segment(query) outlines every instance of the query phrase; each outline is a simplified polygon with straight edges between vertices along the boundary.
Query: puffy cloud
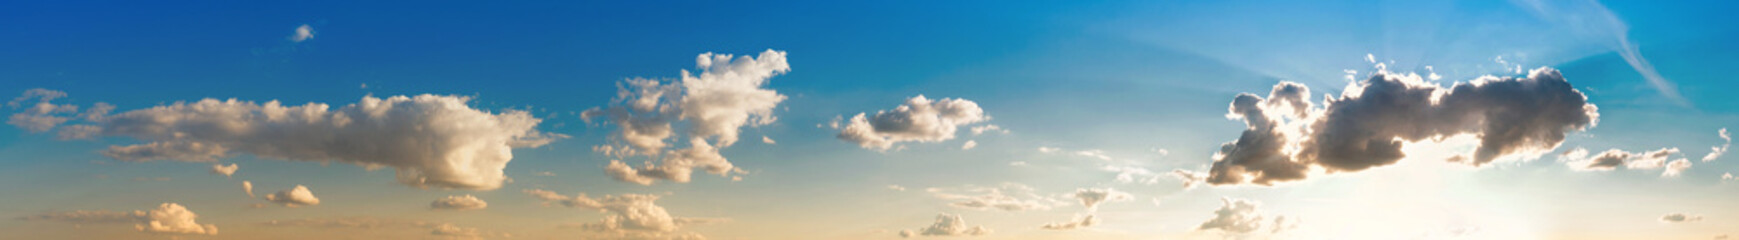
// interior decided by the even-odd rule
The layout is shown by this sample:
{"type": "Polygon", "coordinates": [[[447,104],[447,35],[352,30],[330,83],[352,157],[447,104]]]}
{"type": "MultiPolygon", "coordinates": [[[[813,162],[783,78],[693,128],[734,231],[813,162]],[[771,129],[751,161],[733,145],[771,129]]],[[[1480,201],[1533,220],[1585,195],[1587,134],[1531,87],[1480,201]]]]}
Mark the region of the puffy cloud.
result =
{"type": "Polygon", "coordinates": [[[511,148],[536,147],[566,136],[542,133],[534,129],[541,120],[524,111],[510,110],[497,114],[474,109],[466,105],[469,97],[430,95],[398,96],[385,98],[363,97],[360,102],[333,109],[327,104],[311,103],[298,106],[286,106],[276,101],[261,103],[233,100],[206,99],[191,103],[181,102],[102,117],[93,126],[106,136],[123,136],[148,141],[144,144],[111,147],[102,154],[125,161],[173,160],[199,162],[214,162],[233,153],[246,153],[264,158],[303,161],[351,163],[369,168],[390,167],[396,169],[398,181],[409,186],[485,190],[498,188],[506,179],[502,171],[512,158],[511,148]]]}
{"type": "Polygon", "coordinates": [[[318,198],[314,196],[309,189],[302,185],[298,185],[293,188],[277,192],[272,194],[265,195],[265,199],[270,202],[276,203],[288,207],[294,207],[318,205],[320,202],[318,198]]]}
{"type": "Polygon", "coordinates": [[[435,200],[430,205],[431,209],[444,210],[472,210],[483,209],[487,207],[487,202],[486,202],[471,195],[456,196],[449,196],[435,200]]]}
{"type": "Polygon", "coordinates": [[[1695,216],[1682,213],[1670,213],[1663,216],[1659,218],[1659,221],[1667,223],[1684,223],[1700,221],[1702,220],[1702,216],[1695,216]]]}
{"type": "Polygon", "coordinates": [[[969,227],[962,217],[958,215],[945,213],[940,213],[936,218],[935,222],[930,226],[914,230],[903,230],[898,234],[902,237],[925,236],[979,236],[993,233],[993,231],[982,226],[973,226],[969,227]]]}
{"type": "Polygon", "coordinates": [[[619,84],[618,96],[607,108],[595,108],[582,113],[584,120],[605,115],[617,128],[609,144],[595,147],[596,151],[618,158],[645,156],[647,160],[644,167],[637,169],[614,159],[605,172],[617,180],[647,185],[659,179],[687,183],[694,168],[703,168],[710,173],[724,176],[735,171],[734,166],[717,151],[738,142],[740,128],[774,123],[773,109],[787,97],[773,90],[763,88],[771,77],[791,71],[784,51],[766,50],[757,57],[707,53],[697,56],[698,75],[683,70],[680,78],[671,82],[649,79],[630,79],[619,84]],[[672,147],[671,139],[688,139],[688,148],[666,149],[672,147]],[[690,128],[680,137],[672,124],[685,123],[690,128]]]}
{"type": "Polygon", "coordinates": [[[245,191],[249,198],[253,198],[256,196],[255,195],[253,191],[253,186],[250,181],[243,181],[242,180],[241,185],[244,191],[245,191]]]}
{"type": "Polygon", "coordinates": [[[763,143],[771,145],[775,145],[778,143],[777,142],[769,137],[765,136],[763,136],[762,141],[763,143]]]}
{"type": "Polygon", "coordinates": [[[1559,161],[1563,162],[1573,169],[1580,171],[1610,171],[1622,166],[1629,169],[1644,170],[1666,168],[1662,175],[1664,177],[1670,177],[1677,176],[1692,165],[1691,161],[1685,159],[1667,160],[1680,152],[1678,148],[1663,148],[1646,152],[1628,152],[1618,149],[1611,149],[1591,156],[1586,149],[1576,148],[1560,154],[1559,161]]]}
{"type": "Polygon", "coordinates": [[[1668,163],[1666,166],[1666,170],[1662,172],[1662,177],[1676,177],[1682,174],[1684,171],[1689,169],[1693,165],[1690,161],[1686,159],[1679,159],[1668,163]]]}
{"type": "Polygon", "coordinates": [[[1093,215],[1077,216],[1074,220],[1067,222],[1059,222],[1047,223],[1041,226],[1041,229],[1058,230],[1064,230],[1089,227],[1098,224],[1099,220],[1093,215]]]}
{"type": "Polygon", "coordinates": [[[1171,172],[1171,176],[1181,181],[1184,188],[1192,188],[1206,181],[1208,174],[1204,173],[1180,169],[1175,169],[1171,172]]]}
{"type": "Polygon", "coordinates": [[[51,103],[53,100],[67,96],[66,92],[38,88],[27,90],[20,96],[8,102],[8,106],[14,108],[23,107],[23,110],[10,116],[7,123],[31,132],[44,132],[70,120],[68,114],[76,113],[78,109],[77,105],[51,103]]]}
{"type": "MultiPolygon", "coordinates": [[[[1197,230],[1220,230],[1225,233],[1232,234],[1240,234],[1251,233],[1262,229],[1266,216],[1260,211],[1258,202],[1242,199],[1222,198],[1223,205],[1214,212],[1215,217],[1198,225],[1197,230]]],[[[1284,215],[1275,218],[1269,232],[1279,232],[1295,227],[1296,220],[1288,221],[1284,215]]]]}
{"type": "Polygon", "coordinates": [[[959,126],[991,120],[975,102],[963,99],[949,99],[931,100],[921,95],[909,99],[903,104],[891,110],[881,110],[871,117],[861,112],[850,119],[837,136],[841,140],[857,144],[866,149],[887,150],[902,142],[938,142],[954,139],[959,126]]]}
{"type": "Polygon", "coordinates": [[[439,223],[422,221],[389,219],[370,217],[347,217],[345,218],[317,218],[282,220],[273,220],[261,223],[262,226],[281,227],[343,228],[371,230],[384,229],[419,229],[427,231],[429,235],[468,238],[493,237],[510,237],[510,234],[488,231],[476,228],[459,226],[449,223],[439,223]]]}
{"type": "Polygon", "coordinates": [[[1721,128],[1718,132],[1718,136],[1725,141],[1723,144],[1719,146],[1711,147],[1711,152],[1710,152],[1702,158],[1702,162],[1707,162],[1712,161],[1722,156],[1727,151],[1731,144],[1731,137],[1728,132],[1726,128],[1721,128]]]}
{"type": "Polygon", "coordinates": [[[288,39],[295,42],[302,42],[314,38],[314,32],[311,26],[304,24],[294,29],[294,33],[288,39]]]}
{"type": "Polygon", "coordinates": [[[1597,108],[1567,82],[1557,70],[1539,67],[1524,78],[1502,77],[1485,77],[1444,87],[1425,81],[1416,74],[1392,74],[1380,69],[1365,80],[1349,85],[1339,97],[1326,99],[1319,108],[1306,99],[1310,91],[1301,84],[1285,82],[1275,85],[1266,99],[1249,93],[1237,95],[1230,105],[1228,118],[1243,120],[1248,127],[1237,140],[1223,144],[1209,172],[1207,182],[1214,184],[1269,184],[1305,179],[1312,171],[1351,172],[1392,164],[1408,155],[1401,148],[1412,142],[1436,141],[1459,136],[1472,136],[1479,142],[1472,151],[1449,160],[1478,166],[1500,159],[1532,159],[1559,146],[1569,131],[1578,131],[1596,125],[1598,117],[1597,108]]]}
{"type": "MultiPolygon", "coordinates": [[[[601,198],[591,198],[582,193],[572,197],[545,190],[537,189],[527,189],[524,193],[547,202],[555,202],[565,206],[600,211],[608,214],[600,222],[575,224],[569,225],[572,227],[607,233],[669,233],[677,231],[683,226],[728,221],[727,219],[672,217],[663,207],[654,204],[661,197],[657,195],[637,194],[605,195],[601,198]]],[[[661,236],[667,234],[655,234],[661,236]]]]}
{"type": "Polygon", "coordinates": [[[969,150],[974,148],[977,146],[977,142],[972,140],[969,140],[962,145],[962,150],[969,150]]]}
{"type": "Polygon", "coordinates": [[[1113,202],[1129,201],[1135,199],[1132,195],[1126,192],[1122,192],[1111,188],[1081,188],[1069,196],[1079,200],[1082,205],[1090,211],[1095,210],[1100,203],[1113,202]]]}
{"type": "Polygon", "coordinates": [[[956,190],[937,188],[929,188],[925,190],[938,198],[951,201],[949,205],[961,208],[980,210],[1022,211],[1029,210],[1045,210],[1062,203],[1058,200],[1044,197],[1035,193],[1031,187],[1014,183],[1005,183],[998,187],[985,187],[969,186],[956,190]]]}
{"type": "Polygon", "coordinates": [[[211,165],[210,172],[214,174],[224,175],[224,176],[228,177],[234,174],[239,168],[238,164],[232,163],[227,165],[217,164],[211,165]]]}
{"type": "Polygon", "coordinates": [[[58,221],[78,223],[135,223],[135,229],[140,231],[154,233],[216,235],[218,231],[217,226],[210,224],[200,224],[196,222],[197,214],[176,203],[162,203],[156,209],[127,212],[100,211],[81,211],[49,213],[27,216],[21,219],[31,221],[58,221]]]}

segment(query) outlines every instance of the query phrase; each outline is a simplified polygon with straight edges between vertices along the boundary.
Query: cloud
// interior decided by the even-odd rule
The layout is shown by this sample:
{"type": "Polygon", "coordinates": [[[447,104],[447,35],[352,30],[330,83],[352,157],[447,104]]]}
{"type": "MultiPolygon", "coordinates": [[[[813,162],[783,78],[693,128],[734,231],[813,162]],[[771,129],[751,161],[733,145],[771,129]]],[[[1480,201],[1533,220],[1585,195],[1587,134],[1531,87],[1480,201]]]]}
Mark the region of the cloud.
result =
{"type": "Polygon", "coordinates": [[[1672,213],[1661,216],[1658,220],[1665,223],[1685,223],[1692,222],[1701,221],[1703,217],[1701,216],[1695,216],[1682,213],[1672,213]]]}
{"type": "Polygon", "coordinates": [[[888,189],[896,191],[904,191],[908,190],[904,187],[899,185],[888,185],[887,188],[888,189]]]}
{"type": "Polygon", "coordinates": [[[970,130],[973,135],[980,135],[988,132],[991,133],[996,133],[1007,134],[1011,133],[1011,131],[994,124],[986,124],[986,125],[971,127],[970,130]]]}
{"type": "Polygon", "coordinates": [[[68,96],[65,92],[38,88],[27,90],[20,96],[8,102],[8,106],[14,108],[24,107],[23,110],[10,116],[7,123],[30,132],[44,132],[70,120],[68,114],[76,113],[78,109],[77,105],[63,104],[54,104],[50,101],[68,96]]]}
{"type": "Polygon", "coordinates": [[[1132,195],[1126,192],[1122,192],[1111,188],[1081,188],[1069,196],[1079,200],[1082,205],[1090,211],[1096,210],[1096,208],[1099,204],[1109,202],[1116,202],[1129,201],[1135,199],[1132,195]]]}
{"type": "Polygon", "coordinates": [[[1099,220],[1093,215],[1087,215],[1083,216],[1077,216],[1074,220],[1067,222],[1059,222],[1047,223],[1041,226],[1041,229],[1056,230],[1065,230],[1089,227],[1098,224],[1099,220]]]}
{"type": "Polygon", "coordinates": [[[968,226],[961,216],[947,213],[940,213],[936,218],[935,222],[930,226],[914,230],[903,230],[898,234],[902,237],[925,236],[978,236],[990,234],[994,231],[982,226],[968,226]]]}
{"type": "Polygon", "coordinates": [[[977,146],[977,142],[972,140],[970,140],[965,142],[962,146],[962,150],[969,150],[974,148],[977,146]]]}
{"type": "Polygon", "coordinates": [[[769,137],[765,136],[763,136],[762,141],[763,143],[771,145],[775,145],[777,144],[776,141],[775,141],[769,137]]]}
{"type": "Polygon", "coordinates": [[[311,26],[304,24],[295,28],[294,33],[288,39],[294,42],[302,42],[314,38],[314,32],[311,26]]]}
{"type": "Polygon", "coordinates": [[[217,226],[210,224],[200,224],[196,222],[197,214],[176,203],[162,203],[156,209],[127,212],[117,212],[100,210],[92,211],[81,211],[49,213],[27,216],[21,219],[29,221],[57,221],[77,223],[135,223],[135,229],[145,232],[154,233],[179,234],[214,235],[218,233],[217,226]]]}
{"type": "Polygon", "coordinates": [[[411,220],[386,219],[373,217],[345,217],[343,218],[316,218],[281,220],[273,220],[261,223],[259,225],[274,227],[299,227],[322,228],[345,228],[369,230],[394,229],[419,229],[426,232],[430,235],[466,238],[497,237],[511,237],[510,234],[460,226],[449,223],[441,223],[411,220]]]}
{"type": "Polygon", "coordinates": [[[430,208],[440,210],[475,210],[487,208],[487,202],[486,202],[471,195],[464,195],[460,196],[457,195],[453,196],[449,196],[435,200],[430,204],[430,208]]]}
{"type": "Polygon", "coordinates": [[[211,165],[210,172],[214,174],[225,175],[223,176],[229,177],[235,173],[239,168],[238,164],[232,163],[227,165],[217,164],[211,165]]]}
{"type": "Polygon", "coordinates": [[[249,198],[253,198],[256,196],[255,195],[253,191],[253,185],[248,181],[243,181],[242,180],[241,185],[244,191],[245,191],[249,198]]]}
{"type": "Polygon", "coordinates": [[[882,110],[871,116],[861,112],[850,119],[837,136],[841,140],[857,144],[866,149],[887,150],[902,142],[938,142],[953,139],[959,126],[991,120],[975,102],[969,100],[944,98],[939,100],[931,100],[920,94],[909,99],[903,104],[891,110],[882,110]]]}
{"type": "Polygon", "coordinates": [[[1171,172],[1171,176],[1181,181],[1183,186],[1186,189],[1192,188],[1206,181],[1208,174],[1204,173],[1180,169],[1175,169],[1171,172]]]}
{"type": "MultiPolygon", "coordinates": [[[[1222,198],[1223,205],[1214,212],[1215,216],[1199,225],[1196,229],[1201,231],[1218,230],[1228,234],[1242,234],[1251,233],[1262,229],[1266,218],[1259,208],[1260,203],[1254,201],[1242,199],[1222,198]]],[[[1279,216],[1274,219],[1269,232],[1279,232],[1294,228],[1297,223],[1295,219],[1290,221],[1284,216],[1279,216]]]]}
{"type": "Polygon", "coordinates": [[[262,158],[301,161],[351,163],[369,168],[388,167],[395,168],[398,182],[415,187],[482,190],[497,189],[506,179],[502,171],[512,158],[511,148],[536,147],[567,136],[540,132],[534,129],[541,120],[524,111],[508,110],[501,113],[491,113],[466,106],[470,97],[431,95],[395,96],[386,98],[364,97],[359,102],[334,109],[320,102],[288,107],[276,101],[260,103],[246,101],[206,99],[191,103],[180,102],[102,117],[95,125],[104,136],[124,136],[150,142],[143,144],[111,147],[102,154],[123,161],[172,160],[198,162],[214,162],[235,153],[248,153],[262,158]]]}
{"type": "Polygon", "coordinates": [[[1662,175],[1664,177],[1675,177],[1692,166],[1691,161],[1682,158],[1669,161],[1672,156],[1680,153],[1679,148],[1663,148],[1646,152],[1628,152],[1618,149],[1611,149],[1591,156],[1585,148],[1575,148],[1560,154],[1559,161],[1566,163],[1572,169],[1579,171],[1610,171],[1622,166],[1629,169],[1644,170],[1666,168],[1662,175]]]}
{"type": "Polygon", "coordinates": [[[1471,136],[1479,141],[1474,150],[1449,160],[1479,166],[1500,159],[1525,159],[1536,158],[1560,145],[1569,131],[1582,130],[1597,124],[1598,111],[1553,68],[1540,68],[1531,71],[1526,78],[1484,77],[1446,87],[1427,82],[1415,74],[1393,74],[1380,69],[1365,80],[1348,86],[1339,97],[1326,99],[1321,108],[1306,100],[1310,90],[1301,84],[1285,82],[1275,85],[1267,98],[1247,93],[1238,95],[1230,105],[1228,118],[1243,120],[1248,125],[1239,139],[1222,145],[1209,172],[1207,182],[1218,185],[1246,183],[1264,185],[1305,179],[1312,172],[1353,172],[1394,163],[1408,155],[1401,148],[1412,142],[1436,141],[1459,136],[1471,136]]]}
{"type": "Polygon", "coordinates": [[[955,190],[936,188],[929,188],[925,190],[938,198],[951,201],[950,206],[969,209],[984,210],[1020,211],[1031,210],[1045,210],[1061,203],[1060,201],[1038,195],[1031,187],[1015,183],[1005,183],[998,187],[988,187],[968,186],[955,190]]]}
{"type": "Polygon", "coordinates": [[[728,219],[673,217],[662,207],[655,204],[660,195],[636,194],[606,195],[601,198],[592,198],[582,193],[572,197],[541,189],[527,189],[524,193],[547,202],[555,202],[564,206],[606,212],[605,218],[598,222],[573,224],[568,226],[597,232],[612,233],[661,233],[673,233],[684,226],[728,221],[728,219]]]}
{"type": "Polygon", "coordinates": [[[1710,152],[1702,158],[1702,162],[1709,162],[1714,160],[1722,156],[1727,151],[1731,144],[1731,137],[1728,132],[1726,128],[1721,128],[1718,132],[1718,136],[1725,141],[1723,144],[1719,146],[1711,147],[1711,152],[1710,152]]]}
{"type": "Polygon", "coordinates": [[[772,110],[787,97],[771,89],[763,88],[770,78],[790,71],[784,51],[766,50],[758,56],[734,57],[729,54],[704,53],[697,57],[698,76],[683,70],[680,78],[669,82],[651,79],[629,79],[618,84],[618,96],[605,108],[595,108],[582,113],[583,120],[605,115],[617,128],[608,145],[596,146],[594,150],[616,158],[605,172],[617,180],[645,185],[661,179],[676,182],[688,182],[694,168],[703,168],[710,173],[725,176],[734,171],[734,165],[717,152],[736,143],[741,127],[772,124],[776,119],[772,110]],[[646,156],[644,167],[635,168],[621,162],[621,158],[646,156]],[[688,148],[676,148],[667,141],[687,138],[688,148]],[[672,124],[683,124],[690,128],[680,137],[672,124]]]}
{"type": "Polygon", "coordinates": [[[277,192],[272,194],[265,195],[265,199],[270,202],[280,204],[287,207],[294,207],[318,205],[321,201],[315,197],[309,189],[302,185],[296,185],[294,188],[277,192]]]}
{"type": "Polygon", "coordinates": [[[1641,53],[1637,45],[1632,43],[1628,37],[1628,26],[1611,11],[1598,1],[1564,1],[1524,0],[1514,2],[1528,9],[1538,17],[1570,28],[1572,35],[1559,37],[1586,37],[1605,40],[1612,49],[1640,74],[1662,95],[1681,104],[1687,104],[1686,100],[1679,94],[1675,85],[1659,73],[1641,53]]]}

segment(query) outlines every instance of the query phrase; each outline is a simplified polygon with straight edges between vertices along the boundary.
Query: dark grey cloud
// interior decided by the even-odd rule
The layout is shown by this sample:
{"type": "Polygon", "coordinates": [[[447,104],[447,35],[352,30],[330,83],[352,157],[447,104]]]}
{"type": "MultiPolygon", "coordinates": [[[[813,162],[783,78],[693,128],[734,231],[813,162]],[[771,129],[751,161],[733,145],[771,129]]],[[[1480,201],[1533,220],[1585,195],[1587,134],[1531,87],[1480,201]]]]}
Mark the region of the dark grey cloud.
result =
{"type": "Polygon", "coordinates": [[[1306,99],[1310,91],[1303,85],[1287,82],[1277,84],[1266,98],[1247,93],[1236,96],[1229,109],[1229,117],[1243,120],[1248,127],[1237,140],[1223,144],[1215,159],[1206,181],[1213,184],[1270,184],[1304,179],[1317,170],[1328,172],[1354,172],[1395,163],[1407,155],[1401,149],[1408,142],[1439,140],[1462,135],[1477,137],[1478,143],[1475,150],[1447,160],[1478,166],[1507,157],[1536,157],[1560,145],[1568,132],[1582,130],[1597,124],[1598,110],[1555,69],[1539,68],[1524,78],[1489,76],[1445,87],[1424,80],[1416,74],[1397,74],[1380,71],[1346,89],[1340,96],[1328,98],[1318,108],[1306,99]]]}

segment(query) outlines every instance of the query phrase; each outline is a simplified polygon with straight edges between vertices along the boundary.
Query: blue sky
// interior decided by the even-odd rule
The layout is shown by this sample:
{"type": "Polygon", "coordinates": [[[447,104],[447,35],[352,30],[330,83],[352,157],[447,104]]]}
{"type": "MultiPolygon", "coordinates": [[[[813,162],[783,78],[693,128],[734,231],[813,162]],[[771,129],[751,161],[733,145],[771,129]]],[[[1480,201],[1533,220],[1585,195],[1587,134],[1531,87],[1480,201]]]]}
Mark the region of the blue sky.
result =
{"type": "MultiPolygon", "coordinates": [[[[1721,177],[1738,169],[1731,156],[1699,160],[1722,142],[1716,130],[1739,126],[1739,107],[1724,91],[1738,86],[1724,69],[1739,62],[1732,4],[1713,2],[1510,1],[1425,3],[1403,1],[1297,2],[1083,1],[1063,3],[1013,3],[1002,1],[813,2],[470,2],[402,3],[341,1],[156,3],[66,1],[15,4],[0,11],[0,92],[13,94],[41,88],[66,93],[52,104],[114,104],[116,114],[208,98],[326,104],[335,111],[360,99],[423,94],[470,97],[465,106],[497,117],[523,111],[552,142],[513,149],[496,188],[425,189],[395,181],[395,167],[368,170],[347,160],[325,163],[276,159],[237,146],[216,162],[181,159],[127,160],[104,155],[105,148],[172,140],[106,132],[90,139],[60,140],[56,134],[74,125],[121,126],[109,120],[73,120],[41,133],[18,127],[0,128],[1,215],[0,228],[43,239],[186,238],[190,239],[449,238],[569,239],[700,236],[713,239],[895,239],[901,230],[925,230],[942,214],[995,230],[976,239],[1212,239],[1230,236],[1263,239],[1394,238],[1549,239],[1704,239],[1736,233],[1735,182],[1721,177]],[[1240,93],[1263,95],[1283,80],[1308,86],[1316,105],[1377,72],[1442,76],[1423,82],[1444,87],[1483,76],[1520,77],[1541,66],[1557,70],[1599,112],[1597,125],[1570,133],[1547,154],[1476,167],[1420,157],[1362,171],[1317,172],[1309,178],[1270,186],[1226,184],[1185,187],[1173,169],[1208,174],[1223,143],[1240,139],[1245,122],[1228,118],[1227,105],[1240,93]],[[696,171],[691,182],[630,183],[606,173],[613,159],[639,167],[645,156],[619,156],[593,151],[596,146],[627,146],[619,119],[583,119],[581,112],[622,106],[619,86],[639,78],[673,82],[705,72],[694,56],[709,52],[765,60],[772,49],[790,66],[753,87],[783,95],[764,116],[775,120],[732,128],[742,139],[717,151],[739,170],[740,181],[696,171]],[[832,123],[896,108],[917,95],[970,101],[989,119],[960,124],[943,139],[906,141],[884,151],[844,139],[832,123]],[[671,216],[729,220],[665,230],[592,230],[562,226],[608,218],[613,212],[571,208],[526,194],[526,189],[592,196],[650,194],[671,216]],[[162,202],[183,205],[223,234],[168,233],[133,229],[130,222],[34,218],[79,210],[148,211],[162,202]],[[1667,160],[1686,159],[1693,165],[1675,177],[1661,177],[1661,168],[1582,171],[1567,166],[1560,154],[1576,148],[1633,152],[1678,148],[1667,160]],[[1298,218],[1294,229],[1252,232],[1204,227],[1224,198],[1260,203],[1259,215],[1298,218]],[[305,184],[322,202],[294,209],[238,193],[236,183],[246,180],[262,195],[305,184]],[[984,194],[990,188],[1043,208],[1009,211],[960,207],[956,195],[984,194]],[[427,202],[453,195],[472,195],[489,203],[483,210],[430,210],[427,202]],[[314,222],[366,219],[397,227],[358,228],[277,224],[299,219],[314,222]],[[1077,188],[1128,195],[1090,209],[1077,202],[1077,188]],[[1093,227],[1049,231],[1039,226],[1087,215],[1101,218],[1093,227]],[[1652,84],[1635,62],[1646,60],[1680,98],[1652,84]],[[460,225],[470,234],[430,235],[438,224],[460,225]],[[240,165],[231,177],[207,173],[213,163],[240,165]],[[1670,212],[1696,215],[1700,220],[1663,221],[1670,212]],[[990,125],[1010,131],[973,134],[970,128],[990,125]],[[311,39],[292,40],[302,25],[312,30],[311,39]],[[1135,168],[1134,182],[1116,179],[1135,168]]],[[[1410,143],[1409,157],[1467,150],[1470,145],[1410,143]]],[[[690,119],[681,119],[671,149],[686,148],[690,119]]],[[[5,107],[9,116],[26,108],[5,107]]]]}

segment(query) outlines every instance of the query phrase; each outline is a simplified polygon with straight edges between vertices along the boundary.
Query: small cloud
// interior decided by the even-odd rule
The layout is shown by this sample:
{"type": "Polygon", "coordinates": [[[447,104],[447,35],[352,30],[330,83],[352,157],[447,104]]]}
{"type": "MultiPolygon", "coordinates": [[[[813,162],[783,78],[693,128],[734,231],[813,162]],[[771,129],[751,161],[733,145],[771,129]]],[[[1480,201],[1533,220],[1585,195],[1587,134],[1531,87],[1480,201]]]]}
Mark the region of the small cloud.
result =
{"type": "Polygon", "coordinates": [[[763,136],[762,141],[764,143],[771,145],[775,145],[777,144],[776,141],[767,136],[763,136]]]}
{"type": "Polygon", "coordinates": [[[1661,216],[1658,220],[1665,223],[1684,223],[1700,221],[1704,218],[1701,216],[1695,216],[1682,213],[1672,213],[1661,216]]]}
{"type": "Polygon", "coordinates": [[[969,150],[974,148],[978,145],[976,141],[973,140],[969,140],[965,142],[961,148],[963,150],[969,150]]]}
{"type": "Polygon", "coordinates": [[[887,188],[888,189],[896,191],[904,191],[908,190],[904,187],[899,185],[888,185],[887,188]]]}
{"type": "Polygon", "coordinates": [[[294,42],[302,42],[314,38],[314,31],[310,25],[304,24],[297,27],[292,35],[288,39],[294,42]]]}
{"type": "Polygon", "coordinates": [[[487,204],[484,200],[479,199],[472,195],[456,195],[454,196],[449,196],[436,200],[430,204],[431,209],[442,210],[477,210],[487,208],[487,204]]]}
{"type": "Polygon", "coordinates": [[[973,226],[969,227],[960,215],[944,213],[940,213],[936,218],[935,222],[930,226],[914,230],[903,230],[898,234],[902,237],[927,236],[980,236],[989,234],[993,231],[982,226],[973,226]]]}
{"type": "Polygon", "coordinates": [[[554,173],[549,171],[539,171],[532,174],[535,176],[558,176],[554,173]]]}
{"type": "Polygon", "coordinates": [[[312,194],[308,188],[302,185],[297,185],[293,188],[264,196],[267,201],[279,204],[288,207],[294,207],[318,205],[321,201],[312,194]]]}
{"type": "Polygon", "coordinates": [[[214,174],[222,175],[228,177],[232,176],[239,168],[238,164],[233,163],[227,164],[229,165],[215,164],[211,165],[210,172],[214,174]]]}

